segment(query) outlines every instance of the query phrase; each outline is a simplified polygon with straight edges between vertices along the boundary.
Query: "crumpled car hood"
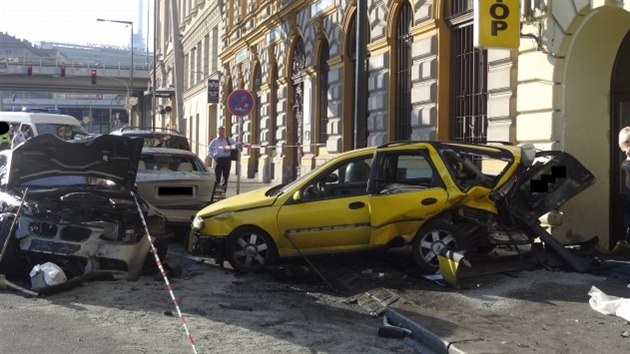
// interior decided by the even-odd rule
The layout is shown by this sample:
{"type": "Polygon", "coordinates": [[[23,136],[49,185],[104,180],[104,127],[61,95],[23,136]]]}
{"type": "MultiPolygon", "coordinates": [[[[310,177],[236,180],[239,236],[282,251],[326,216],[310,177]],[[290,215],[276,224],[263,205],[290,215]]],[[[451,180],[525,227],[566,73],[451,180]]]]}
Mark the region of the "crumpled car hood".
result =
{"type": "Polygon", "coordinates": [[[123,187],[130,189],[135,182],[138,164],[144,140],[112,135],[104,135],[89,139],[68,141],[64,141],[51,134],[44,134],[33,137],[13,150],[7,187],[12,188],[34,180],[47,177],[78,176],[94,177],[110,180],[123,187]]]}
{"type": "Polygon", "coordinates": [[[245,209],[249,209],[265,207],[273,205],[277,198],[278,197],[269,197],[264,194],[271,188],[267,187],[258,189],[241,194],[233,196],[211,204],[200,210],[197,215],[201,217],[207,217],[229,211],[239,211],[245,209]]]}

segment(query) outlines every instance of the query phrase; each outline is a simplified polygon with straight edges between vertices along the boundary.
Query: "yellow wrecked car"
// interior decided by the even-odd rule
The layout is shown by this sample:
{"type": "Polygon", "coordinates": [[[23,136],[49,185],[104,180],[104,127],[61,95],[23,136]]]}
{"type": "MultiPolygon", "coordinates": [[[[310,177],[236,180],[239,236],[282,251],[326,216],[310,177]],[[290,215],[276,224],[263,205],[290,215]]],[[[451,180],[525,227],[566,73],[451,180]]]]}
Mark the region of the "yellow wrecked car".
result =
{"type": "Polygon", "coordinates": [[[193,221],[188,246],[190,252],[215,257],[221,265],[225,259],[238,271],[258,271],[284,257],[357,251],[410,244],[415,261],[424,272],[435,272],[438,268],[438,255],[445,250],[490,250],[493,245],[530,243],[534,240],[526,226],[594,182],[594,177],[567,153],[548,154],[547,163],[534,163],[536,153],[532,146],[490,145],[438,142],[393,142],[381,146],[359,149],[344,153],[290,183],[252,191],[208,205],[197,213],[193,221]],[[530,190],[531,181],[538,182],[554,172],[560,178],[554,183],[533,184],[535,189],[530,190]],[[562,176],[558,169],[571,163],[570,174],[562,176]],[[511,214],[519,214],[516,220],[511,214]]]}

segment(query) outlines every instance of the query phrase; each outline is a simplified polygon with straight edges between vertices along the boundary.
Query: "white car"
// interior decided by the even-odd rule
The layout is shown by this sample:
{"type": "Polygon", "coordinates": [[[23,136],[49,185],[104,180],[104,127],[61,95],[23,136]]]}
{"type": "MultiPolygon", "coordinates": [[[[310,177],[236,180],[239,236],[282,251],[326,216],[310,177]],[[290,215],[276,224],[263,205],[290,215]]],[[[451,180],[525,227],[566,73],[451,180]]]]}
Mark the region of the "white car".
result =
{"type": "Polygon", "coordinates": [[[142,150],[136,181],[139,194],[160,211],[166,217],[168,226],[189,226],[192,219],[198,210],[212,203],[215,185],[215,178],[206,167],[201,159],[193,153],[187,150],[161,147],[154,148],[145,146],[142,150]]]}

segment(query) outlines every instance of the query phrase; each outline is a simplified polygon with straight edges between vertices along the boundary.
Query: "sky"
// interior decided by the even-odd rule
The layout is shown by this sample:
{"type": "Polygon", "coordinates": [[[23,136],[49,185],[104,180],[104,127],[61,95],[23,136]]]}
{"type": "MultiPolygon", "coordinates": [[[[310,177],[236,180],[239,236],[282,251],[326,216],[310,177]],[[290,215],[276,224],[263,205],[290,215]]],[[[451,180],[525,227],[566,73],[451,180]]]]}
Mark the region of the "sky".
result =
{"type": "MultiPolygon", "coordinates": [[[[136,34],[142,26],[143,37],[147,39],[147,28],[152,32],[153,28],[152,12],[154,0],[0,0],[0,32],[6,33],[20,39],[29,41],[35,44],[42,41],[89,45],[94,44],[121,47],[129,47],[131,39],[130,28],[124,24],[97,21],[97,18],[121,21],[133,21],[133,29],[136,34]],[[140,2],[144,4],[141,17],[138,15],[140,2]],[[147,9],[149,5],[151,13],[147,16],[147,9]],[[144,23],[141,27],[140,18],[144,23]],[[150,22],[147,27],[147,17],[150,22]]],[[[149,47],[152,48],[152,33],[148,38],[149,47]]]]}

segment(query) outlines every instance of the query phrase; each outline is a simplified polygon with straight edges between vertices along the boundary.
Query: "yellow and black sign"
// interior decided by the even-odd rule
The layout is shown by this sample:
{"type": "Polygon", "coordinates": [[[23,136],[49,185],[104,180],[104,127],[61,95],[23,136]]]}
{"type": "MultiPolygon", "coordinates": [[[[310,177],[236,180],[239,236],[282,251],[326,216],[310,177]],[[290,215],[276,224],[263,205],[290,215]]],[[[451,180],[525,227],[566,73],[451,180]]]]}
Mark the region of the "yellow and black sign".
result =
{"type": "Polygon", "coordinates": [[[518,48],[520,40],[520,21],[519,0],[475,0],[474,9],[474,46],[478,48],[518,48]]]}

